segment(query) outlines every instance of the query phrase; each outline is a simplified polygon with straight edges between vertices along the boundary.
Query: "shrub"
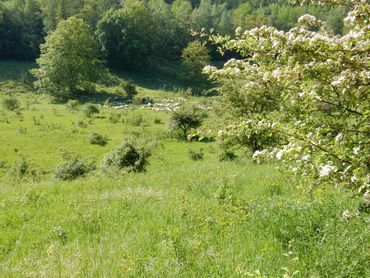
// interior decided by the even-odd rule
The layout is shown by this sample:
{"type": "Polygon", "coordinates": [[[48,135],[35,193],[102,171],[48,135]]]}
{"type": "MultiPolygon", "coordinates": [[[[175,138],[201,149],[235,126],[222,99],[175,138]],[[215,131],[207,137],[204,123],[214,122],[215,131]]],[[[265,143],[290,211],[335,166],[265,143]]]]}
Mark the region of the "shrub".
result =
{"type": "Polygon", "coordinates": [[[82,120],[79,120],[74,123],[77,127],[82,128],[86,128],[88,126],[88,122],[87,124],[86,122],[82,120]]]}
{"type": "Polygon", "coordinates": [[[205,115],[198,107],[194,106],[184,106],[179,109],[175,111],[173,111],[171,115],[169,124],[169,128],[174,131],[179,132],[180,136],[183,140],[187,140],[188,132],[193,128],[199,127],[202,123],[205,115]]]}
{"type": "Polygon", "coordinates": [[[15,111],[15,110],[19,109],[20,105],[19,101],[16,98],[12,97],[7,97],[2,100],[2,104],[3,108],[11,111],[15,111]]]}
{"type": "Polygon", "coordinates": [[[108,140],[107,140],[106,136],[101,135],[97,133],[92,133],[89,138],[90,145],[91,144],[93,144],[102,146],[106,145],[108,140]]]}
{"type": "Polygon", "coordinates": [[[79,109],[80,103],[76,100],[69,100],[66,105],[67,110],[72,111],[77,111],[79,109]]]}
{"type": "Polygon", "coordinates": [[[35,169],[34,170],[31,164],[26,158],[22,156],[21,160],[16,162],[13,166],[9,171],[9,173],[8,173],[11,179],[16,180],[22,180],[28,177],[36,177],[37,173],[35,169]]]}
{"type": "Polygon", "coordinates": [[[91,104],[86,104],[84,108],[84,111],[83,111],[86,117],[91,117],[95,114],[99,114],[100,112],[100,111],[97,105],[91,104]]]}
{"type": "Polygon", "coordinates": [[[222,150],[224,151],[220,154],[219,159],[221,161],[231,161],[236,159],[237,157],[237,156],[233,151],[229,150],[222,150]]]}
{"type": "Polygon", "coordinates": [[[144,171],[146,166],[148,163],[148,159],[151,155],[150,147],[149,146],[137,143],[137,141],[125,140],[120,146],[106,155],[102,163],[103,164],[103,168],[107,169],[112,168],[129,172],[140,172],[144,171]]]}
{"type": "Polygon", "coordinates": [[[26,134],[27,133],[27,129],[23,127],[19,127],[17,130],[17,133],[20,134],[26,134]]]}
{"type": "Polygon", "coordinates": [[[135,95],[137,94],[136,85],[130,80],[126,82],[125,82],[123,86],[125,93],[126,91],[127,96],[131,98],[135,95]]]}
{"type": "Polygon", "coordinates": [[[195,161],[202,160],[203,160],[204,156],[203,149],[201,149],[198,151],[189,150],[188,152],[190,159],[195,161]]]}
{"type": "Polygon", "coordinates": [[[162,124],[162,120],[161,119],[157,117],[158,118],[155,118],[153,122],[155,123],[153,124],[162,124]]]}
{"type": "Polygon", "coordinates": [[[144,121],[142,114],[137,114],[133,115],[129,120],[129,123],[134,126],[140,126],[144,121]]]}
{"type": "Polygon", "coordinates": [[[110,114],[109,117],[109,121],[114,124],[118,123],[121,119],[121,114],[110,114]]]}
{"type": "Polygon", "coordinates": [[[56,168],[54,171],[53,176],[54,179],[63,180],[73,180],[88,173],[89,172],[95,169],[95,163],[86,159],[84,159],[74,154],[64,151],[62,154],[63,160],[56,168]]]}

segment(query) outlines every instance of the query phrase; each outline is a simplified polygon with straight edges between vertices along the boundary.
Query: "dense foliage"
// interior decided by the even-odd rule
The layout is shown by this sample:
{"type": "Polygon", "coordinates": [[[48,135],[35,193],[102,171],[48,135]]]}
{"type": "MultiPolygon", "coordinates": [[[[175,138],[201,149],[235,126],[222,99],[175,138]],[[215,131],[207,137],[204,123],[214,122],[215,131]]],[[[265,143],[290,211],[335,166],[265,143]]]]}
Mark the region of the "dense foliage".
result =
{"type": "Polygon", "coordinates": [[[140,172],[144,171],[149,162],[148,160],[151,155],[151,150],[149,146],[142,143],[135,142],[135,141],[125,139],[120,146],[106,155],[102,163],[103,167],[107,170],[111,169],[126,172],[140,172]]]}
{"type": "Polygon", "coordinates": [[[81,17],[88,24],[93,32],[97,31],[97,35],[101,37],[101,47],[104,51],[109,62],[119,67],[127,65],[142,68],[153,58],[159,63],[163,59],[179,59],[181,51],[192,39],[189,34],[192,29],[198,31],[203,28],[212,29],[219,33],[226,34],[231,34],[236,27],[251,28],[265,24],[275,26],[279,29],[287,30],[294,26],[298,17],[308,12],[328,21],[337,34],[343,32],[343,25],[341,21],[346,12],[346,8],[338,7],[323,8],[316,6],[291,6],[287,0],[235,0],[231,1],[221,0],[178,0],[174,1],[154,0],[132,0],[128,1],[114,0],[3,0],[0,4],[0,59],[35,59],[39,53],[39,46],[43,41],[48,32],[55,30],[59,22],[73,16],[81,17]]]}
{"type": "Polygon", "coordinates": [[[41,56],[37,60],[38,68],[32,71],[37,80],[34,84],[37,89],[41,92],[49,94],[57,98],[68,98],[81,91],[92,91],[96,82],[100,80],[104,72],[101,64],[97,56],[97,48],[93,37],[88,27],[83,20],[72,16],[69,20],[61,21],[58,25],[56,30],[47,36],[45,44],[41,45],[41,56]]]}
{"type": "Polygon", "coordinates": [[[63,160],[55,169],[53,174],[53,178],[60,180],[73,180],[79,177],[83,176],[89,172],[95,169],[96,167],[94,162],[67,151],[63,151],[62,156],[63,160]]]}
{"type": "Polygon", "coordinates": [[[202,123],[205,116],[204,112],[199,109],[198,107],[194,106],[184,106],[179,109],[174,111],[173,111],[170,118],[169,127],[172,130],[179,133],[180,137],[184,140],[188,140],[188,134],[190,130],[200,127],[202,123]]]}
{"type": "Polygon", "coordinates": [[[188,81],[194,84],[195,82],[200,88],[207,87],[207,80],[206,76],[202,74],[202,70],[205,66],[209,64],[211,60],[209,53],[209,51],[206,46],[199,41],[193,41],[183,50],[182,55],[182,64],[184,68],[186,76],[185,77],[188,81]]]}
{"type": "MultiPolygon", "coordinates": [[[[331,1],[326,3],[351,5],[351,10],[344,22],[349,32],[342,36],[333,34],[326,23],[310,15],[304,15],[298,21],[298,26],[286,32],[264,26],[243,32],[241,28],[236,29],[236,40],[214,35],[213,40],[222,44],[225,48],[239,52],[243,59],[233,59],[227,62],[221,70],[211,67],[205,69],[221,86],[225,101],[232,109],[233,124],[219,134],[224,137],[241,137],[245,134],[252,133],[259,135],[259,140],[266,143],[265,133],[281,137],[279,141],[273,140],[268,144],[262,144],[253,149],[255,159],[265,156],[275,157],[285,162],[291,172],[311,180],[311,185],[322,184],[342,185],[364,192],[369,191],[370,181],[370,39],[369,19],[370,15],[370,4],[366,1],[331,1]]],[[[307,1],[295,1],[303,4],[307,1]]],[[[317,3],[322,1],[309,1],[317,3]]]]}

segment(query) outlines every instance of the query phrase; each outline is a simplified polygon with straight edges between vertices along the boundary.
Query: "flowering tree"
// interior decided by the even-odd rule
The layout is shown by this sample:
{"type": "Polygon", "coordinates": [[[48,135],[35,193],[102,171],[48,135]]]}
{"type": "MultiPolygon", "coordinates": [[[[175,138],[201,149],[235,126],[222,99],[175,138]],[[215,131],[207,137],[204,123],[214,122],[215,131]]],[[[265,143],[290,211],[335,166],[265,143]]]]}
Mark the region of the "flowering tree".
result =
{"type": "Polygon", "coordinates": [[[301,0],[293,2],[300,4],[308,3],[342,5],[350,6],[351,10],[345,20],[348,31],[344,36],[334,35],[324,22],[309,15],[302,16],[299,20],[297,26],[286,32],[280,31],[272,27],[264,26],[243,32],[240,27],[236,31],[236,38],[211,35],[212,41],[221,45],[221,49],[237,51],[244,59],[233,59],[227,62],[221,70],[208,66],[203,70],[214,80],[220,84],[221,91],[233,117],[233,124],[221,132],[221,138],[249,136],[251,134],[274,134],[280,137],[279,143],[269,144],[259,144],[265,148],[254,150],[254,157],[257,161],[263,155],[276,158],[284,162],[289,170],[310,180],[312,185],[327,183],[354,188],[363,193],[369,192],[370,184],[370,3],[366,0],[342,0],[308,1],[301,0]]]}

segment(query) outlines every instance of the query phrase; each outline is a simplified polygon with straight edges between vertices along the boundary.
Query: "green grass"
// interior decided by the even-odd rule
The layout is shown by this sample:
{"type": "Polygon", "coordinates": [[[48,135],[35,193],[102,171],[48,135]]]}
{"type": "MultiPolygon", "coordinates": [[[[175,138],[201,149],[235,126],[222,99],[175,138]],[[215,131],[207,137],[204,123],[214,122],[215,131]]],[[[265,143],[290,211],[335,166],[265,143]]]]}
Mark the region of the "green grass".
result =
{"type": "MultiPolygon", "coordinates": [[[[0,163],[0,209],[0,277],[101,277],[344,277],[369,277],[369,242],[366,215],[353,216],[348,220],[341,219],[343,211],[355,212],[360,201],[347,192],[332,188],[321,188],[309,193],[296,187],[297,182],[274,169],[276,165],[269,164],[257,165],[240,153],[238,160],[221,163],[218,159],[220,152],[217,143],[181,142],[170,136],[166,125],[170,113],[143,109],[138,106],[128,110],[101,108],[101,113],[92,118],[86,118],[81,111],[68,111],[65,104],[51,102],[49,97],[36,95],[31,88],[14,81],[20,68],[28,66],[15,63],[0,63],[0,103],[4,97],[15,96],[21,103],[21,114],[0,108],[0,163]],[[60,150],[65,149],[96,160],[98,167],[104,155],[116,147],[127,136],[158,142],[146,172],[120,175],[105,174],[98,169],[72,182],[52,180],[52,172],[61,161],[60,150]],[[13,165],[24,156],[38,172],[37,177],[27,177],[23,180],[14,180],[10,173],[13,165]],[[107,136],[109,140],[106,146],[90,145],[89,136],[94,132],[107,136]],[[189,150],[198,151],[203,148],[204,160],[194,161],[189,158],[189,150]],[[133,125],[131,120],[141,114],[144,120],[140,126],[133,125]],[[120,122],[112,123],[109,119],[112,114],[121,114],[120,122]],[[84,128],[77,125],[78,120],[88,124],[84,128]],[[163,124],[154,124],[154,118],[160,118],[163,124]]],[[[184,97],[178,93],[139,87],[139,97],[150,96],[159,101],[184,97]]],[[[102,103],[105,97],[120,91],[120,87],[100,88],[106,93],[85,101],[102,103]]],[[[202,128],[218,130],[220,124],[217,118],[211,111],[202,128]]],[[[209,104],[210,99],[186,97],[189,102],[209,104]]]]}

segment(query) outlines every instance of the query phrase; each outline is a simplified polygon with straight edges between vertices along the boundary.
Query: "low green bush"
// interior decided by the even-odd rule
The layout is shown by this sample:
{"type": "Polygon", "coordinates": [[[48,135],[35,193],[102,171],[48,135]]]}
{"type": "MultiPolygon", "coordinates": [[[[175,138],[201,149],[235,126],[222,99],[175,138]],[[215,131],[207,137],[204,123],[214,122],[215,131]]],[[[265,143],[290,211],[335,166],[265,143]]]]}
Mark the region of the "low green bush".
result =
{"type": "Polygon", "coordinates": [[[20,104],[18,100],[16,98],[12,97],[7,97],[2,100],[2,104],[3,108],[12,111],[14,111],[20,108],[20,104]]]}
{"type": "Polygon", "coordinates": [[[162,120],[161,119],[157,117],[158,118],[155,118],[153,122],[155,123],[153,124],[162,124],[162,120]]]}
{"type": "Polygon", "coordinates": [[[101,135],[97,133],[92,133],[91,135],[90,133],[89,140],[90,144],[98,145],[103,146],[107,144],[107,140],[108,141],[106,136],[101,135]]]}
{"type": "Polygon", "coordinates": [[[100,111],[97,105],[91,104],[86,104],[83,111],[85,116],[89,118],[96,114],[99,114],[100,112],[100,111]]]}
{"type": "Polygon", "coordinates": [[[67,110],[72,111],[77,111],[79,109],[80,103],[76,100],[69,100],[66,105],[67,110]]]}
{"type": "Polygon", "coordinates": [[[237,156],[233,151],[229,150],[223,150],[219,157],[219,160],[222,161],[231,161],[236,159],[237,157],[237,156]]]}
{"type": "Polygon", "coordinates": [[[203,150],[201,149],[198,151],[189,150],[188,152],[190,159],[194,161],[203,160],[204,156],[203,150]]]}
{"type": "Polygon", "coordinates": [[[116,124],[121,121],[121,116],[122,118],[121,114],[112,114],[114,113],[110,114],[108,120],[109,118],[109,122],[113,123],[111,124],[116,124]]]}
{"type": "Polygon", "coordinates": [[[129,123],[134,126],[141,126],[144,121],[144,119],[142,115],[143,114],[136,114],[134,115],[130,118],[128,120],[129,123]]]}
{"type": "Polygon", "coordinates": [[[86,128],[88,125],[88,123],[82,120],[78,120],[74,122],[75,125],[80,128],[86,128]]]}
{"type": "Polygon", "coordinates": [[[201,111],[198,107],[194,106],[184,106],[179,109],[172,112],[169,123],[169,129],[178,133],[181,139],[187,140],[188,134],[190,130],[200,127],[206,115],[205,113],[201,111]]]}
{"type": "Polygon", "coordinates": [[[128,172],[140,172],[145,171],[145,168],[148,164],[148,160],[151,155],[150,147],[146,144],[135,142],[132,140],[124,140],[124,142],[117,148],[106,155],[102,163],[104,169],[113,168],[117,170],[122,170],[128,172]]]}
{"type": "Polygon", "coordinates": [[[83,176],[89,172],[95,169],[96,167],[94,162],[90,160],[82,158],[80,156],[64,151],[62,154],[63,160],[56,168],[54,171],[53,176],[54,179],[63,180],[73,180],[79,177],[83,176]]]}
{"type": "Polygon", "coordinates": [[[31,162],[23,156],[22,156],[20,160],[14,163],[14,164],[9,170],[8,174],[11,180],[23,180],[29,178],[34,178],[37,176],[37,172],[32,166],[31,162]]]}

